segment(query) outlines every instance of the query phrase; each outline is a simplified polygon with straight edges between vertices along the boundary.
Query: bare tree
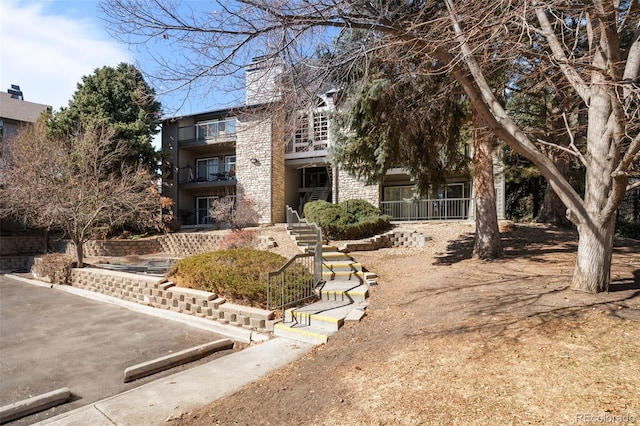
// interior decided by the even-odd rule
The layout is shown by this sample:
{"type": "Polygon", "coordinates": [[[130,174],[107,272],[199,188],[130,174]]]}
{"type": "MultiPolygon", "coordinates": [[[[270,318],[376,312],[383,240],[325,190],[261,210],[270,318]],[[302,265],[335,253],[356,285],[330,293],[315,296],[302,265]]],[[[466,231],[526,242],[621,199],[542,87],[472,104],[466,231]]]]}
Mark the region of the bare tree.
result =
{"type": "Polygon", "coordinates": [[[420,55],[431,59],[429,72],[449,72],[466,92],[479,119],[512,149],[533,162],[567,208],[568,217],[577,227],[580,236],[572,288],[592,292],[607,291],[609,287],[615,213],[627,190],[640,184],[629,182],[640,160],[640,107],[638,78],[640,74],[640,7],[637,0],[551,1],[528,0],[507,2],[483,2],[464,0],[389,2],[385,1],[327,0],[242,0],[229,4],[218,2],[215,12],[181,14],[170,1],[106,0],[103,8],[115,32],[129,42],[152,43],[166,41],[179,44],[187,56],[186,66],[161,69],[163,75],[188,87],[208,77],[230,74],[247,62],[247,56],[258,52],[294,62],[316,50],[332,31],[355,28],[368,31],[367,43],[350,56],[340,55],[335,61],[365,63],[369,52],[395,44],[407,56],[420,55]],[[499,102],[502,87],[493,86],[486,72],[489,66],[507,71],[523,57],[537,62],[530,78],[557,82],[570,88],[585,105],[587,119],[586,142],[582,150],[576,146],[558,147],[582,162],[586,170],[585,196],[580,196],[541,148],[541,144],[514,121],[499,102]],[[574,35],[569,39],[563,37],[568,28],[574,35]]]}
{"type": "Polygon", "coordinates": [[[216,221],[217,224],[226,223],[232,230],[241,230],[246,227],[254,225],[258,222],[258,214],[255,209],[255,202],[247,196],[241,195],[237,197],[223,197],[213,201],[209,210],[209,216],[216,221]]]}
{"type": "Polygon", "coordinates": [[[98,126],[82,129],[72,138],[49,137],[44,117],[34,125],[23,128],[17,136],[8,141],[8,154],[3,156],[0,171],[0,215],[14,217],[33,227],[60,230],[71,238],[76,248],[78,267],[83,267],[83,244],[90,239],[106,234],[113,227],[132,222],[145,226],[161,226],[160,209],[160,197],[149,174],[142,164],[135,167],[121,163],[127,152],[125,143],[119,142],[113,150],[112,134],[98,126]]]}

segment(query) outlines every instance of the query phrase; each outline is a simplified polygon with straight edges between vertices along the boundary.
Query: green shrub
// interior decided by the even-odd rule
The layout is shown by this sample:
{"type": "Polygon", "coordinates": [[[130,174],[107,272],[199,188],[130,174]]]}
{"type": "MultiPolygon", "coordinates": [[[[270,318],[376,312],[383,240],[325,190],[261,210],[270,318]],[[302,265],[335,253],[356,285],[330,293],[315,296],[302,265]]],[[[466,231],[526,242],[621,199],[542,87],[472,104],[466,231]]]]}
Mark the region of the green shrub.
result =
{"type": "Polygon", "coordinates": [[[278,270],[288,259],[276,253],[251,249],[228,249],[192,256],[179,260],[167,274],[169,279],[176,282],[178,286],[197,289],[212,292],[231,301],[245,305],[266,308],[267,294],[266,282],[269,272],[278,270]]]}
{"type": "Polygon", "coordinates": [[[372,236],[389,227],[390,217],[386,215],[382,215],[379,209],[366,201],[357,199],[343,202],[339,204],[334,204],[323,201],[317,201],[305,204],[304,210],[304,214],[309,222],[313,222],[320,226],[325,236],[329,238],[338,240],[355,239],[359,239],[372,236]]]}
{"type": "Polygon", "coordinates": [[[358,199],[346,201],[340,204],[349,215],[354,217],[356,222],[367,219],[371,217],[377,217],[382,216],[381,210],[370,203],[364,200],[358,199]]]}

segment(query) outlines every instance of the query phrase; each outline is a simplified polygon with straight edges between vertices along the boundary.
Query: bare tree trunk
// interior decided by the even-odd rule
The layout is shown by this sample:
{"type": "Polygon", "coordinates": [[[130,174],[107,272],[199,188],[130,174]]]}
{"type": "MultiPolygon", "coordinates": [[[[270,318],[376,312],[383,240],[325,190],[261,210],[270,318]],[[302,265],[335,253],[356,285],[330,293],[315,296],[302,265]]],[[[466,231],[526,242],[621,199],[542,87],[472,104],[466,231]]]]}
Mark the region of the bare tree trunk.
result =
{"type": "Polygon", "coordinates": [[[492,148],[492,136],[481,121],[476,119],[474,114],[475,123],[473,133],[473,140],[474,150],[473,155],[475,198],[475,216],[476,228],[474,248],[474,256],[486,260],[502,257],[502,249],[498,225],[494,182],[492,148]]]}
{"type": "Polygon", "coordinates": [[[73,239],[76,248],[77,264],[77,268],[82,268],[84,267],[83,258],[84,258],[83,253],[83,245],[82,241],[73,239]]]}
{"type": "Polygon", "coordinates": [[[612,149],[614,142],[613,122],[611,118],[615,113],[612,108],[611,99],[605,89],[598,85],[604,83],[604,77],[594,72],[592,91],[588,113],[587,145],[585,191],[584,201],[588,216],[578,223],[579,238],[576,265],[571,285],[571,289],[593,293],[608,291],[610,280],[610,271],[615,223],[615,211],[610,208],[610,198],[615,197],[613,180],[612,176],[618,161],[612,149]]]}
{"type": "Polygon", "coordinates": [[[593,293],[605,292],[609,290],[611,264],[613,247],[613,238],[615,226],[615,215],[607,221],[609,222],[603,224],[589,223],[578,225],[579,239],[575,271],[572,279],[571,288],[575,290],[593,293]]]}

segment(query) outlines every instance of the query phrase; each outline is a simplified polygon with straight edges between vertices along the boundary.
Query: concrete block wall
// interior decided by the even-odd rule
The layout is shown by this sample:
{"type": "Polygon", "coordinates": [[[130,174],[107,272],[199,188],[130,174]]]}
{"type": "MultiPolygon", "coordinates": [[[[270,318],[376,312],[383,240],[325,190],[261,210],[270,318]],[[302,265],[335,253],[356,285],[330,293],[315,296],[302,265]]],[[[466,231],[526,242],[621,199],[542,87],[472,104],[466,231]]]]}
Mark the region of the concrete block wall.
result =
{"type": "Polygon", "coordinates": [[[153,253],[157,253],[161,251],[161,246],[157,238],[133,240],[92,240],[84,244],[84,252],[85,256],[107,256],[122,257],[132,255],[141,255],[153,253]]]}
{"type": "MultiPolygon", "coordinates": [[[[139,240],[92,240],[83,244],[84,257],[123,257],[133,255],[140,255],[158,253],[162,250],[160,243],[157,239],[143,239],[139,240]]],[[[76,254],[75,244],[70,240],[62,240],[57,243],[57,251],[73,257],[75,260],[76,254]]]]}
{"type": "Polygon", "coordinates": [[[380,235],[361,241],[347,243],[339,247],[341,250],[356,251],[365,251],[376,250],[381,248],[404,247],[425,247],[430,238],[416,231],[404,230],[392,230],[380,235]]]}
{"type": "MultiPolygon", "coordinates": [[[[179,257],[189,256],[217,250],[226,234],[218,233],[174,233],[147,239],[135,240],[93,240],[84,244],[84,256],[107,257],[123,257],[131,255],[167,254],[179,257]]],[[[69,255],[75,258],[75,246],[71,241],[65,240],[58,243],[58,251],[69,255]]],[[[257,249],[265,250],[274,247],[274,242],[266,237],[260,237],[257,249]]]]}
{"type": "Polygon", "coordinates": [[[33,263],[33,256],[2,256],[0,259],[0,271],[22,271],[29,270],[30,265],[33,263]]]}
{"type": "Polygon", "coordinates": [[[216,250],[223,239],[224,235],[220,233],[177,233],[173,234],[169,234],[158,237],[159,248],[157,251],[149,253],[160,253],[172,254],[178,256],[189,256],[216,250]]]}
{"type": "Polygon", "coordinates": [[[44,253],[45,251],[45,240],[43,236],[37,236],[30,235],[26,236],[0,236],[0,256],[17,255],[25,254],[44,253]]]}
{"type": "Polygon", "coordinates": [[[177,287],[174,283],[164,282],[156,277],[151,277],[115,271],[109,271],[92,268],[72,269],[71,281],[72,286],[91,291],[154,307],[214,320],[219,322],[262,332],[272,331],[274,322],[274,312],[230,303],[212,293],[199,290],[177,287]]]}

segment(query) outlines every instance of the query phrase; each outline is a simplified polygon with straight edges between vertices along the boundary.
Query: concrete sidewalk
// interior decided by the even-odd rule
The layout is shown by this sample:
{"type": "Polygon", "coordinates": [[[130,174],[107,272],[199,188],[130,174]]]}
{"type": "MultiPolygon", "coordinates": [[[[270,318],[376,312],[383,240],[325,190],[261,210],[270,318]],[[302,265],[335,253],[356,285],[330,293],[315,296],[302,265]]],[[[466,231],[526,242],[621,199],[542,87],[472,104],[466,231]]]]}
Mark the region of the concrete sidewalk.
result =
{"type": "Polygon", "coordinates": [[[41,422],[37,425],[91,425],[95,426],[132,425],[157,425],[166,424],[167,419],[180,417],[206,405],[213,401],[233,394],[243,386],[295,360],[311,350],[314,345],[299,342],[283,338],[275,338],[266,342],[251,346],[241,351],[213,361],[209,363],[153,382],[120,394],[41,422]]]}

